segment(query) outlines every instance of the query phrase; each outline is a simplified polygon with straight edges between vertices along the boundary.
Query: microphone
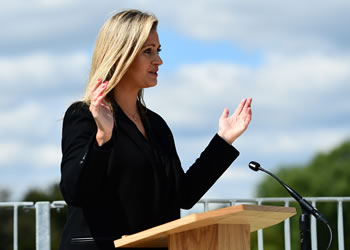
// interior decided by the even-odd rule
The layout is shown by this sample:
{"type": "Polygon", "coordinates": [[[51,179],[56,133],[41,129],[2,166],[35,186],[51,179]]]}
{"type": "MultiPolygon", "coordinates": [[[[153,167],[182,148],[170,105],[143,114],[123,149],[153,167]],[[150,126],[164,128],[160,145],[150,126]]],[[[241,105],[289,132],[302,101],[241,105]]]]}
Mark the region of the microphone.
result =
{"type": "Polygon", "coordinates": [[[270,175],[271,176],[281,184],[296,201],[300,204],[301,208],[314,216],[321,221],[326,224],[328,224],[328,223],[324,216],[307,201],[298,193],[286,184],[282,182],[279,178],[270,172],[261,167],[259,163],[254,161],[249,162],[249,168],[253,170],[254,171],[262,171],[270,175]]]}
{"type": "Polygon", "coordinates": [[[254,161],[251,161],[249,164],[249,166],[252,170],[257,171],[261,169],[260,164],[254,161]]]}

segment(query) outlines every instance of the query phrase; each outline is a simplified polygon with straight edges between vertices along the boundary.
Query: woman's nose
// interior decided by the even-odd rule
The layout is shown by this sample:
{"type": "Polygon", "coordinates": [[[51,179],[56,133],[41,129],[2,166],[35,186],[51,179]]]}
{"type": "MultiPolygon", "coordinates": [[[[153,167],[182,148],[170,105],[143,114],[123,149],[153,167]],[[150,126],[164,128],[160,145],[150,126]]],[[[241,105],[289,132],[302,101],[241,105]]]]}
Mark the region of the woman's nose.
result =
{"type": "Polygon", "coordinates": [[[156,54],[155,59],[154,57],[153,64],[154,64],[158,66],[162,64],[163,64],[163,62],[159,54],[156,54]]]}

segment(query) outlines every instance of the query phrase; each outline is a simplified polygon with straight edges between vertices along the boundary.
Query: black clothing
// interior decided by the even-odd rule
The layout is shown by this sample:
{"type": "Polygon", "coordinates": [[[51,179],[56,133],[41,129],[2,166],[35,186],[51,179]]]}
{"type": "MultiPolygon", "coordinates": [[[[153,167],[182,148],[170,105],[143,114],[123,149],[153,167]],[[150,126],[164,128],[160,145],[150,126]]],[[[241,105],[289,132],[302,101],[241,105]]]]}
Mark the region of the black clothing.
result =
{"type": "Polygon", "coordinates": [[[88,106],[80,102],[71,105],[66,112],[63,122],[61,175],[60,188],[69,209],[67,221],[64,230],[60,250],[87,249],[108,249],[114,249],[113,241],[124,235],[128,235],[180,218],[180,208],[189,209],[200,199],[238,156],[239,152],[216,134],[207,147],[185,174],[182,168],[176,150],[172,134],[166,123],[160,116],[148,109],[141,115],[147,136],[147,140],[136,126],[123,112],[114,101],[113,105],[115,120],[115,124],[111,140],[99,148],[95,138],[97,127],[88,106]]]}

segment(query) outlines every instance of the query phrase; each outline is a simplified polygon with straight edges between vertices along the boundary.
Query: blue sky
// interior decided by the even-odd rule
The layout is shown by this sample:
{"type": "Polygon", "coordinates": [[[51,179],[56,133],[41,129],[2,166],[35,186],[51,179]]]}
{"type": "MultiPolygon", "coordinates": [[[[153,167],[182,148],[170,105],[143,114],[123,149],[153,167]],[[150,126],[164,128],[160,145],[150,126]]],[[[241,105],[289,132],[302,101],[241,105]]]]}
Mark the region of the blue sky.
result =
{"type": "Polygon", "coordinates": [[[161,55],[164,62],[160,69],[159,83],[157,87],[145,91],[145,98],[147,106],[162,115],[173,131],[179,155],[186,170],[192,164],[217,130],[218,119],[225,106],[233,111],[243,97],[253,96],[253,120],[246,133],[233,144],[242,154],[207,194],[206,198],[248,198],[254,195],[255,185],[264,175],[250,171],[247,165],[251,159],[259,161],[265,168],[274,171],[279,165],[302,164],[310,160],[315,153],[329,150],[350,137],[350,84],[350,38],[347,25],[350,21],[350,3],[345,0],[335,0],[326,4],[315,0],[286,2],[268,0],[262,1],[199,0],[170,2],[150,0],[86,1],[43,0],[13,1],[5,0],[0,11],[0,25],[2,32],[0,43],[0,71],[2,78],[0,89],[0,188],[10,189],[15,200],[31,187],[46,188],[48,184],[60,181],[60,143],[62,118],[68,105],[82,96],[88,76],[91,54],[98,31],[111,12],[129,8],[134,8],[154,12],[159,18],[159,34],[162,47],[161,55]]]}

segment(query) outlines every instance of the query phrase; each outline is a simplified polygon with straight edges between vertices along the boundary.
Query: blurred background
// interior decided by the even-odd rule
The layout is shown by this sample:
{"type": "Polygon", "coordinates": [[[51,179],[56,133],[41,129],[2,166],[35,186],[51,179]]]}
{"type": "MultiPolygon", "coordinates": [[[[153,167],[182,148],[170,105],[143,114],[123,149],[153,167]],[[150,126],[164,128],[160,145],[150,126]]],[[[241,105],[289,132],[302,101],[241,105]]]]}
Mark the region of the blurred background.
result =
{"type": "MultiPolygon", "coordinates": [[[[261,172],[252,172],[247,166],[251,159],[260,162],[263,167],[275,173],[305,196],[350,196],[348,185],[350,178],[350,97],[350,37],[348,27],[350,20],[350,1],[336,0],[330,2],[310,1],[280,1],[180,0],[171,2],[150,0],[120,0],[116,1],[64,0],[2,0],[0,11],[0,74],[2,78],[0,88],[0,201],[45,200],[62,200],[57,187],[60,177],[60,144],[62,119],[68,106],[82,97],[87,81],[92,53],[99,29],[113,12],[131,8],[152,12],[159,18],[158,31],[162,48],[161,56],[164,63],[160,68],[158,86],[145,90],[145,100],[148,107],[161,115],[173,131],[179,156],[185,170],[192,164],[217,131],[218,120],[225,106],[232,111],[244,97],[253,97],[253,120],[247,131],[233,144],[242,154],[203,198],[247,198],[259,196],[288,196],[280,187],[274,186],[274,181],[265,177],[261,172]]],[[[0,230],[0,242],[6,241],[7,224],[12,225],[7,219],[0,230]]],[[[65,219],[62,212],[57,219],[57,239],[65,219]]],[[[23,223],[33,223],[31,212],[23,213],[23,223]]],[[[32,249],[33,241],[20,249],[32,249]]],[[[0,210],[3,219],[8,218],[7,212],[0,210]]],[[[30,230],[23,224],[19,230],[30,230]]],[[[12,233],[7,241],[12,242],[12,233]]]]}

